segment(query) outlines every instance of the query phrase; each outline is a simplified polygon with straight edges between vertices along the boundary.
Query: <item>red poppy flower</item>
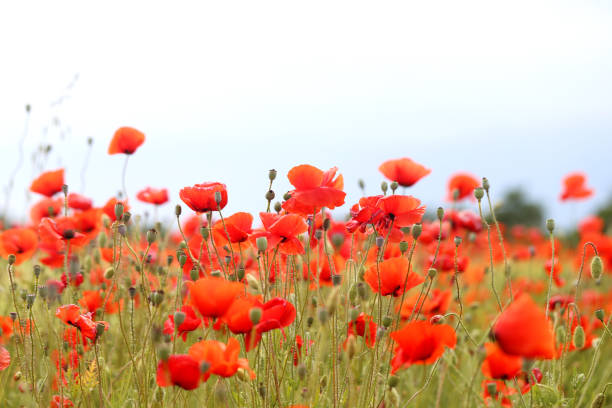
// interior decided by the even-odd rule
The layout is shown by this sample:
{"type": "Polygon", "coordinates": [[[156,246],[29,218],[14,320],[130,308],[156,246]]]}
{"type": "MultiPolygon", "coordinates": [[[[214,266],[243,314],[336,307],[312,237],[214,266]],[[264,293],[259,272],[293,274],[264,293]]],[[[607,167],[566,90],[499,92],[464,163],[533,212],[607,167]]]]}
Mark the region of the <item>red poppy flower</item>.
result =
{"type": "Polygon", "coordinates": [[[205,182],[200,184],[196,184],[191,187],[185,187],[180,190],[179,196],[194,212],[201,213],[215,211],[222,209],[226,206],[228,200],[227,191],[225,184],[214,182],[205,182]],[[218,191],[221,197],[220,203],[217,204],[215,196],[218,191]]]}
{"type": "Polygon", "coordinates": [[[51,218],[56,217],[62,214],[64,202],[63,198],[59,197],[55,199],[49,198],[44,198],[32,206],[30,213],[30,217],[33,224],[37,225],[43,217],[47,217],[51,218]]]}
{"type": "Polygon", "coordinates": [[[62,404],[62,398],[58,395],[54,395],[50,403],[50,408],[69,408],[74,407],[74,405],[72,401],[65,396],[63,398],[63,407],[62,404]]]}
{"type": "Polygon", "coordinates": [[[379,168],[383,175],[392,181],[397,182],[400,186],[409,187],[413,185],[422,178],[431,173],[431,170],[430,170],[408,158],[403,158],[399,159],[389,160],[381,164],[379,168]]]}
{"type": "MultiPolygon", "coordinates": [[[[94,313],[101,308],[104,303],[106,294],[100,290],[95,290],[87,291],[87,290],[82,292],[82,297],[79,301],[79,304],[93,314],[94,313]]],[[[108,294],[108,297],[104,310],[106,314],[112,314],[117,313],[123,304],[123,299],[120,300],[120,302],[114,302],[114,293],[108,294]]],[[[62,278],[65,279],[65,275],[62,275],[62,278]]],[[[81,277],[82,280],[82,274],[81,277]]]]}
{"type": "MultiPolygon", "coordinates": [[[[57,307],[56,316],[66,324],[77,328],[81,332],[84,342],[86,338],[92,340],[92,341],[96,339],[96,322],[91,319],[92,314],[90,313],[81,314],[79,306],[72,304],[57,307]]],[[[109,329],[107,322],[99,322],[105,324],[105,330],[109,329]]]]}
{"type": "Polygon", "coordinates": [[[13,228],[0,232],[0,256],[6,259],[11,254],[15,255],[16,259],[17,266],[26,260],[30,259],[37,249],[38,239],[37,233],[28,228],[13,228]]]}
{"type": "Polygon", "coordinates": [[[443,314],[447,311],[451,301],[452,293],[450,289],[442,290],[436,288],[431,290],[429,295],[424,298],[421,297],[416,293],[412,296],[405,299],[404,303],[400,307],[400,311],[402,319],[408,319],[415,311],[415,314],[420,306],[420,313],[427,317],[431,317],[434,315],[443,314]],[[419,302],[417,307],[417,301],[419,302]]]}
{"type": "Polygon", "coordinates": [[[143,202],[152,204],[156,205],[160,205],[164,204],[169,201],[168,192],[166,188],[159,189],[148,187],[137,193],[137,199],[143,202]]]}
{"type": "Polygon", "coordinates": [[[171,355],[167,360],[163,360],[158,363],[156,380],[158,385],[161,387],[165,387],[175,385],[187,390],[192,390],[198,387],[201,375],[200,370],[200,364],[189,355],[171,355]]]}
{"type": "Polygon", "coordinates": [[[64,184],[64,169],[59,169],[54,171],[48,171],[43,173],[37,178],[33,181],[30,187],[30,191],[41,194],[45,196],[50,197],[61,191],[64,184]]]}
{"type": "Polygon", "coordinates": [[[216,222],[213,226],[213,237],[216,243],[221,246],[228,242],[228,238],[230,243],[238,243],[246,241],[252,231],[252,225],[253,217],[251,214],[244,212],[239,212],[216,222]]]}
{"type": "Polygon", "coordinates": [[[260,322],[255,327],[256,340],[252,341],[250,338],[251,333],[247,333],[245,341],[247,345],[258,343],[261,334],[276,329],[281,329],[288,326],[293,323],[296,317],[296,310],[293,304],[282,298],[276,297],[263,304],[262,308],[263,312],[260,322]]]}
{"type": "Polygon", "coordinates": [[[591,197],[594,193],[594,189],[586,187],[586,176],[584,173],[576,172],[575,173],[571,173],[565,176],[563,180],[563,184],[564,188],[560,196],[561,201],[574,200],[578,200],[585,199],[591,197]]]}
{"type": "Polygon", "coordinates": [[[5,369],[9,366],[11,361],[11,357],[9,351],[5,348],[2,346],[0,346],[0,371],[1,371],[5,369]]]}
{"type": "Polygon", "coordinates": [[[255,378],[255,374],[250,370],[247,359],[239,358],[240,350],[240,342],[231,336],[226,344],[213,340],[203,340],[192,345],[189,349],[189,356],[199,363],[206,362],[209,364],[209,368],[203,375],[203,381],[205,381],[213,374],[222,377],[232,377],[241,367],[250,373],[251,378],[255,378]]]}
{"type": "Polygon", "coordinates": [[[87,210],[76,212],[72,218],[73,218],[75,225],[77,231],[87,236],[88,240],[91,240],[96,238],[101,228],[101,210],[96,208],[92,208],[87,210]]]}
{"type": "Polygon", "coordinates": [[[77,210],[82,210],[82,211],[91,209],[92,205],[92,200],[89,198],[79,194],[75,193],[69,193],[67,199],[68,207],[77,210]]]}
{"type": "Polygon", "coordinates": [[[485,347],[487,355],[481,367],[483,374],[488,377],[496,379],[511,379],[517,376],[522,371],[522,358],[517,356],[507,355],[494,343],[485,343],[485,347]]]}
{"type": "Polygon", "coordinates": [[[493,333],[500,348],[507,354],[533,359],[538,358],[550,359],[555,357],[554,338],[550,323],[542,309],[526,293],[517,298],[502,312],[493,329],[493,333]]]}
{"type": "Polygon", "coordinates": [[[309,165],[299,165],[291,169],[288,174],[289,181],[296,188],[290,192],[291,198],[283,203],[283,208],[288,212],[306,215],[311,215],[317,212],[323,207],[330,209],[343,205],[346,194],[343,190],[343,178],[341,174],[336,177],[337,168],[332,168],[324,172],[316,167],[309,165]]]}
{"type": "Polygon", "coordinates": [[[129,127],[121,127],[115,132],[108,149],[108,154],[126,154],[131,155],[137,150],[139,146],[143,144],[145,140],[145,135],[136,129],[129,127]]]}
{"type": "MultiPolygon", "coordinates": [[[[196,330],[201,324],[202,320],[197,317],[192,307],[188,305],[183,305],[180,310],[185,314],[185,318],[183,322],[178,328],[178,335],[183,337],[183,341],[186,341],[187,333],[196,330]]],[[[170,314],[165,322],[163,332],[165,334],[173,335],[175,330],[174,314],[170,314]]]]}
{"type": "MultiPolygon", "coordinates": [[[[559,262],[559,259],[555,257],[553,277],[554,282],[556,287],[561,287],[565,285],[565,280],[561,276],[562,270],[562,266],[559,262]]],[[[550,276],[553,269],[552,260],[548,259],[545,264],[545,270],[548,276],[550,276]]]]}
{"type": "Polygon", "coordinates": [[[83,246],[87,241],[87,237],[83,234],[76,231],[76,224],[72,218],[68,217],[59,217],[54,219],[48,218],[43,218],[40,223],[38,230],[41,241],[60,241],[65,242],[70,241],[71,245],[78,247],[83,246]]]}
{"type": "Polygon", "coordinates": [[[448,183],[448,200],[452,201],[456,200],[458,201],[464,198],[468,197],[472,195],[475,188],[480,186],[480,181],[474,176],[470,174],[466,173],[457,173],[451,177],[448,183]]]}
{"type": "Polygon", "coordinates": [[[129,211],[130,208],[128,204],[127,200],[121,200],[121,201],[114,197],[111,197],[106,203],[101,210],[110,218],[111,222],[117,221],[116,220],[115,209],[116,203],[121,202],[124,206],[124,212],[129,211]]]}
{"type": "Polygon", "coordinates": [[[275,251],[278,246],[279,253],[290,255],[295,255],[304,253],[304,248],[301,241],[297,237],[307,231],[308,227],[303,218],[296,214],[289,214],[283,215],[261,212],[260,216],[264,229],[255,231],[250,235],[250,239],[254,247],[256,247],[256,239],[259,237],[266,237],[268,242],[268,250],[275,251]]]}
{"type": "MultiPolygon", "coordinates": [[[[374,225],[380,235],[386,236],[389,228],[393,222],[394,230],[420,222],[425,211],[425,206],[420,206],[420,201],[413,196],[398,195],[386,196],[379,195],[375,196],[363,197],[359,200],[359,205],[354,205],[351,209],[351,214],[352,218],[346,225],[347,231],[353,232],[358,229],[365,233],[367,225],[374,225]]],[[[402,235],[400,231],[400,240],[402,235]]]]}
{"type": "Polygon", "coordinates": [[[349,336],[358,336],[363,337],[368,347],[373,348],[376,340],[377,325],[373,320],[372,316],[366,314],[362,312],[358,315],[357,319],[349,322],[347,332],[347,341],[349,336]]]}
{"type": "Polygon", "coordinates": [[[424,279],[416,273],[408,271],[409,261],[404,257],[395,257],[384,260],[377,265],[373,265],[368,268],[364,275],[364,279],[374,292],[379,292],[382,296],[391,295],[396,298],[401,295],[406,291],[422,283],[424,279]]]}
{"type": "Polygon", "coordinates": [[[429,364],[435,362],[444,352],[446,348],[454,348],[456,344],[456,335],[454,330],[451,326],[444,324],[432,324],[428,321],[414,321],[407,324],[401,329],[390,334],[391,338],[397,343],[394,356],[391,362],[392,373],[395,373],[398,369],[407,367],[413,364],[429,364]]]}
{"type": "Polygon", "coordinates": [[[191,304],[205,317],[222,317],[240,293],[244,293],[246,287],[241,283],[228,281],[222,278],[216,277],[205,277],[192,282],[186,282],[189,288],[190,300],[191,304]]]}

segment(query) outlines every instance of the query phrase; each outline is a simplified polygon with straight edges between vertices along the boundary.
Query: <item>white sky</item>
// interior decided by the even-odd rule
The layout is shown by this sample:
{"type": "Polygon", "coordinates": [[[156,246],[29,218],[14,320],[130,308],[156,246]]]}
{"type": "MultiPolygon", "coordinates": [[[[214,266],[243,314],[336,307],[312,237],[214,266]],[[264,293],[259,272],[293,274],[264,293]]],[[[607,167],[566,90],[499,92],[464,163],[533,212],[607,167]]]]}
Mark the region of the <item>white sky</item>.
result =
{"type": "Polygon", "coordinates": [[[94,3],[82,1],[24,1],[0,3],[0,172],[3,187],[17,163],[18,141],[24,130],[24,104],[32,104],[32,116],[25,144],[27,159],[16,180],[10,208],[14,214],[24,213],[25,191],[36,172],[29,159],[42,140],[55,145],[45,168],[66,167],[70,189],[80,191],[86,137],[94,137],[94,150],[89,163],[85,192],[101,204],[120,188],[121,157],[105,155],[113,130],[126,124],[146,132],[147,141],[130,161],[127,188],[132,197],[143,186],[169,187],[176,203],[180,187],[208,180],[226,182],[229,193],[228,211],[258,211],[263,208],[268,168],[279,169],[278,195],[290,188],[284,176],[291,166],[307,162],[325,169],[336,165],[345,176],[348,208],[358,197],[357,178],[365,179],[370,193],[376,193],[382,177],[376,168],[385,159],[408,156],[434,170],[410,192],[433,207],[443,203],[446,181],[452,172],[463,170],[491,179],[494,196],[519,183],[547,205],[547,216],[555,217],[560,225],[576,221],[612,193],[610,154],[612,146],[612,6],[603,1],[476,1],[382,2],[285,1],[113,2],[94,3]],[[597,192],[595,199],[574,205],[558,204],[561,176],[572,170],[585,170],[597,192]]]}

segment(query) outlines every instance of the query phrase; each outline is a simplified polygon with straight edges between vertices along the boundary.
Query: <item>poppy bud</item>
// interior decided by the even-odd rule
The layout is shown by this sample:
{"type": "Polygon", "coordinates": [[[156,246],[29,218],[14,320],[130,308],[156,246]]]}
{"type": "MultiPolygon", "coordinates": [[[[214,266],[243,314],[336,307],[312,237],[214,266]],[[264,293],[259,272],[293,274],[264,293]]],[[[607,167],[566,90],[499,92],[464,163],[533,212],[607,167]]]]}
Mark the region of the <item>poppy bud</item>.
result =
{"type": "Polygon", "coordinates": [[[401,254],[404,254],[407,250],[409,246],[408,242],[402,240],[399,244],[399,247],[401,254]]]}
{"type": "Polygon", "coordinates": [[[421,234],[422,230],[422,224],[418,223],[413,225],[411,232],[413,239],[418,239],[421,234]]]}
{"type": "Polygon", "coordinates": [[[395,388],[399,383],[399,377],[398,377],[394,375],[390,376],[388,380],[388,384],[390,388],[395,388]]]}
{"type": "Polygon", "coordinates": [[[268,190],[265,195],[265,197],[267,201],[271,201],[275,198],[275,194],[273,190],[268,190]]]}
{"type": "Polygon", "coordinates": [[[162,291],[154,291],[150,296],[150,300],[152,305],[154,306],[158,306],[162,303],[163,299],[163,296],[164,292],[162,291]]]}
{"type": "Polygon", "coordinates": [[[119,220],[120,219],[122,218],[124,211],[124,204],[121,202],[117,202],[114,208],[115,218],[119,220]]]}
{"type": "Polygon", "coordinates": [[[190,271],[190,277],[192,281],[196,281],[199,277],[199,272],[198,267],[194,265],[194,266],[190,271]]]}
{"type": "Polygon", "coordinates": [[[105,247],[107,242],[107,238],[106,234],[102,233],[99,235],[98,242],[100,247],[105,247]]]}
{"type": "Polygon", "coordinates": [[[388,316],[384,316],[382,320],[382,325],[386,328],[387,328],[391,325],[392,321],[392,319],[391,317],[387,315],[388,316]]]}
{"type": "Polygon", "coordinates": [[[277,201],[274,205],[274,210],[279,214],[282,209],[282,205],[281,203],[277,201]]]}
{"type": "Polygon", "coordinates": [[[269,172],[268,176],[270,181],[276,180],[275,179],[277,175],[277,171],[274,169],[270,169],[269,172]]]}
{"type": "Polygon", "coordinates": [[[146,235],[147,241],[149,245],[153,244],[153,242],[155,242],[157,235],[157,231],[154,229],[149,229],[146,235]]]}
{"type": "Polygon", "coordinates": [[[577,349],[581,349],[584,347],[585,343],[585,333],[583,327],[579,324],[574,331],[573,338],[572,340],[574,345],[577,349]]]}
{"type": "Polygon", "coordinates": [[[484,194],[484,191],[482,187],[476,187],[474,190],[474,194],[475,198],[479,201],[483,198],[484,194]]]}
{"type": "Polygon", "coordinates": [[[28,294],[26,300],[26,306],[29,310],[31,308],[33,304],[36,297],[36,295],[34,294],[28,294]]]}
{"type": "Polygon", "coordinates": [[[590,268],[591,272],[591,276],[596,280],[600,280],[603,270],[603,266],[602,259],[597,255],[595,255],[592,259],[590,268]]]}
{"type": "Polygon", "coordinates": [[[566,331],[564,327],[565,326],[558,326],[556,330],[556,339],[557,343],[562,344],[564,343],[566,335],[566,331]]]}
{"type": "Polygon", "coordinates": [[[365,183],[363,179],[358,179],[358,184],[359,188],[363,190],[365,187],[365,183]]]}
{"type": "Polygon", "coordinates": [[[331,223],[331,219],[329,218],[325,218],[322,225],[324,231],[325,231],[329,230],[331,223]]]}
{"type": "Polygon", "coordinates": [[[178,256],[177,259],[181,268],[184,266],[187,260],[187,258],[185,254],[181,252],[178,256]]]}
{"type": "Polygon", "coordinates": [[[597,394],[591,405],[591,408],[601,408],[604,406],[605,400],[605,395],[602,393],[598,393],[600,394],[597,394]]]}
{"type": "Polygon", "coordinates": [[[268,242],[266,237],[258,237],[256,240],[256,245],[259,252],[262,253],[266,251],[267,250],[268,242]]]}
{"type": "Polygon", "coordinates": [[[388,183],[385,181],[384,180],[381,184],[381,189],[384,195],[385,193],[385,196],[388,189],[388,183]]]}
{"type": "Polygon", "coordinates": [[[185,321],[186,315],[184,312],[180,311],[176,311],[174,314],[174,324],[176,329],[185,321]]]}
{"type": "Polygon", "coordinates": [[[167,347],[163,347],[159,349],[158,354],[159,358],[163,361],[167,361],[169,359],[170,355],[170,349],[167,347]]]}
{"type": "Polygon", "coordinates": [[[546,227],[549,233],[552,234],[554,230],[555,226],[555,222],[554,219],[547,219],[546,223],[546,227]]]}
{"type": "Polygon", "coordinates": [[[263,310],[259,307],[252,307],[249,312],[249,316],[250,320],[253,325],[257,325],[261,320],[263,312],[263,310]]]}
{"type": "Polygon", "coordinates": [[[222,201],[222,195],[220,191],[215,191],[214,196],[215,201],[218,206],[222,201]]]}
{"type": "Polygon", "coordinates": [[[595,311],[595,315],[597,319],[601,321],[602,323],[604,322],[605,314],[603,309],[599,309],[595,311]]]}
{"type": "Polygon", "coordinates": [[[40,265],[36,264],[35,266],[34,264],[33,270],[34,274],[37,279],[39,278],[41,272],[41,268],[40,265]]]}
{"type": "Polygon", "coordinates": [[[258,293],[261,293],[261,289],[260,284],[256,277],[251,274],[247,274],[246,277],[247,283],[250,289],[251,288],[254,292],[258,293]]]}
{"type": "Polygon", "coordinates": [[[236,276],[238,281],[242,281],[245,275],[245,271],[244,267],[239,267],[236,273],[236,276]]]}
{"type": "Polygon", "coordinates": [[[428,277],[433,280],[436,276],[437,274],[437,270],[434,268],[430,268],[428,271],[428,277]]]}
{"type": "Polygon", "coordinates": [[[8,257],[8,261],[9,265],[13,265],[16,261],[16,256],[13,254],[9,254],[8,257]]]}
{"type": "Polygon", "coordinates": [[[462,240],[463,239],[459,236],[455,236],[454,239],[454,245],[457,247],[461,244],[462,240]]]}
{"type": "Polygon", "coordinates": [[[178,218],[181,214],[182,212],[182,208],[178,203],[175,207],[175,214],[178,218]]]}
{"type": "Polygon", "coordinates": [[[105,324],[100,322],[96,323],[96,338],[99,338],[104,332],[106,328],[105,324]]]}
{"type": "Polygon", "coordinates": [[[438,207],[436,212],[438,220],[442,221],[444,216],[444,209],[442,207],[438,207]]]}
{"type": "Polygon", "coordinates": [[[492,396],[495,397],[496,397],[497,393],[497,386],[495,382],[488,382],[486,385],[487,393],[492,396]]]}
{"type": "Polygon", "coordinates": [[[432,324],[436,324],[441,323],[444,319],[445,318],[441,315],[438,314],[433,316],[430,319],[430,323],[432,324]]]}
{"type": "Polygon", "coordinates": [[[395,193],[395,192],[399,186],[398,182],[394,181],[390,184],[390,187],[393,193],[395,193]]]}
{"type": "Polygon", "coordinates": [[[484,190],[488,192],[490,187],[490,184],[487,178],[485,177],[483,177],[482,180],[482,186],[484,190]]]}
{"type": "Polygon", "coordinates": [[[329,317],[329,314],[327,310],[323,307],[322,307],[318,309],[317,314],[318,319],[321,324],[325,324],[327,321],[329,317]]]}

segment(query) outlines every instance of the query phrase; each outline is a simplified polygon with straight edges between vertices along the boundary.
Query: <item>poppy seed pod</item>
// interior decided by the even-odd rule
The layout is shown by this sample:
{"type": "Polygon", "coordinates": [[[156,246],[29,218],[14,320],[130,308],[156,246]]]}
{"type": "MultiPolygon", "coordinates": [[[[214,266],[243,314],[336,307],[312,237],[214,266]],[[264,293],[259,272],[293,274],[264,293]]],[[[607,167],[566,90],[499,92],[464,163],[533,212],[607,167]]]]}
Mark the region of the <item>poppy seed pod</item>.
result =
{"type": "Polygon", "coordinates": [[[434,268],[430,268],[428,271],[428,276],[430,279],[434,279],[435,278],[437,274],[437,270],[434,268]]]}
{"type": "Polygon", "coordinates": [[[184,322],[186,318],[186,314],[184,312],[180,311],[176,311],[174,314],[174,324],[176,329],[178,330],[178,327],[184,322]]]}
{"type": "Polygon", "coordinates": [[[266,251],[267,250],[268,242],[266,237],[258,237],[256,240],[256,244],[258,251],[258,252],[262,253],[266,251]]]}
{"type": "Polygon", "coordinates": [[[322,225],[324,231],[325,231],[329,230],[331,223],[331,219],[329,218],[325,218],[322,225]]]}
{"type": "Polygon", "coordinates": [[[413,239],[418,239],[421,234],[422,230],[422,224],[418,223],[413,225],[411,232],[413,239]]]}
{"type": "Polygon", "coordinates": [[[67,184],[63,184],[62,187],[62,191],[65,196],[68,195],[68,186],[67,184]]]}
{"type": "Polygon", "coordinates": [[[483,198],[484,194],[484,191],[482,187],[476,187],[474,190],[474,197],[479,201],[483,198]]]}
{"type": "Polygon", "coordinates": [[[220,191],[215,191],[214,194],[214,198],[217,205],[219,205],[222,201],[222,195],[220,191]]]}
{"type": "Polygon", "coordinates": [[[393,193],[395,193],[395,192],[399,186],[398,182],[394,181],[390,184],[390,187],[393,193]]]}
{"type": "Polygon", "coordinates": [[[547,219],[546,222],[546,227],[549,233],[552,234],[555,228],[555,223],[554,219],[547,219]]]}
{"type": "Polygon", "coordinates": [[[282,209],[282,205],[279,201],[275,202],[274,206],[274,210],[279,214],[282,209]]]}
{"type": "Polygon", "coordinates": [[[146,234],[147,241],[149,245],[153,244],[155,241],[157,237],[157,231],[154,229],[149,229],[146,234]]]}
{"type": "Polygon", "coordinates": [[[379,249],[383,246],[385,239],[385,238],[381,236],[377,236],[375,240],[375,244],[379,249]]]}
{"type": "Polygon", "coordinates": [[[123,215],[122,220],[124,224],[128,224],[131,218],[131,213],[129,211],[125,211],[123,215]]]}
{"type": "Polygon", "coordinates": [[[388,183],[385,181],[384,180],[381,184],[381,189],[384,195],[385,193],[386,195],[386,193],[388,189],[388,183]]]}
{"type": "Polygon", "coordinates": [[[273,190],[268,190],[265,195],[265,197],[267,201],[271,201],[275,198],[275,194],[273,190]]]}
{"type": "Polygon", "coordinates": [[[123,217],[124,211],[124,204],[121,202],[117,202],[115,205],[114,209],[115,217],[116,219],[120,219],[123,217]]]}
{"type": "Polygon", "coordinates": [[[407,251],[409,246],[408,242],[404,241],[400,241],[399,246],[400,252],[403,254],[407,251]]]}
{"type": "Polygon", "coordinates": [[[595,311],[595,315],[597,319],[601,321],[602,323],[604,322],[605,314],[604,310],[603,309],[599,309],[595,311]]]}
{"type": "Polygon", "coordinates": [[[181,215],[182,211],[182,207],[178,204],[175,207],[175,214],[177,217],[181,215]]]}
{"type": "Polygon", "coordinates": [[[39,277],[41,272],[41,268],[40,265],[36,265],[38,264],[34,265],[33,270],[35,277],[37,278],[39,277]]]}
{"type": "Polygon", "coordinates": [[[459,236],[455,236],[454,239],[454,245],[457,247],[461,244],[462,240],[463,239],[459,236]]]}
{"type": "Polygon", "coordinates": [[[488,192],[490,188],[490,184],[487,178],[485,177],[483,177],[482,180],[482,188],[486,191],[488,192]]]}
{"type": "Polygon", "coordinates": [[[584,347],[585,343],[585,333],[583,327],[579,324],[574,331],[572,342],[577,349],[581,349],[584,347]]]}
{"type": "Polygon", "coordinates": [[[28,294],[26,298],[26,306],[29,310],[33,306],[36,295],[34,294],[28,294]]]}
{"type": "Polygon", "coordinates": [[[261,320],[263,314],[263,310],[259,307],[254,307],[250,309],[249,314],[249,318],[251,322],[253,325],[257,325],[261,320]]]}
{"type": "Polygon", "coordinates": [[[286,192],[283,196],[283,199],[286,201],[290,199],[291,197],[291,196],[290,192],[286,192]]]}
{"type": "Polygon", "coordinates": [[[193,280],[191,281],[196,281],[199,277],[199,271],[197,266],[195,264],[194,266],[190,271],[190,278],[193,280]]]}
{"type": "Polygon", "coordinates": [[[365,187],[365,183],[363,179],[358,179],[358,184],[359,188],[363,190],[365,187]]]}
{"type": "Polygon", "coordinates": [[[384,316],[382,320],[382,325],[386,328],[387,328],[391,325],[392,321],[392,319],[391,317],[387,315],[388,316],[384,316]]]}
{"type": "Polygon", "coordinates": [[[133,299],[135,296],[136,292],[136,288],[132,286],[131,285],[128,289],[129,296],[133,299]]]}
{"type": "Polygon", "coordinates": [[[494,382],[488,382],[486,385],[487,393],[492,396],[496,396],[497,394],[497,384],[494,382]]]}
{"type": "Polygon", "coordinates": [[[441,221],[443,220],[444,214],[444,209],[442,207],[438,207],[436,212],[438,220],[441,221]]]}
{"type": "Polygon", "coordinates": [[[9,254],[8,257],[8,263],[9,265],[13,265],[16,261],[16,256],[13,254],[9,254]]]}
{"type": "Polygon", "coordinates": [[[277,175],[277,171],[274,169],[270,169],[269,172],[268,176],[270,181],[276,180],[275,179],[277,175]]]}
{"type": "Polygon", "coordinates": [[[388,386],[391,388],[395,388],[399,383],[399,377],[393,375],[389,377],[388,382],[388,386]]]}
{"type": "Polygon", "coordinates": [[[600,280],[603,270],[603,263],[601,258],[597,255],[596,255],[592,258],[590,268],[591,272],[591,276],[596,280],[600,280]]]}
{"type": "Polygon", "coordinates": [[[105,324],[100,322],[96,323],[96,338],[99,338],[104,332],[106,328],[105,324]]]}

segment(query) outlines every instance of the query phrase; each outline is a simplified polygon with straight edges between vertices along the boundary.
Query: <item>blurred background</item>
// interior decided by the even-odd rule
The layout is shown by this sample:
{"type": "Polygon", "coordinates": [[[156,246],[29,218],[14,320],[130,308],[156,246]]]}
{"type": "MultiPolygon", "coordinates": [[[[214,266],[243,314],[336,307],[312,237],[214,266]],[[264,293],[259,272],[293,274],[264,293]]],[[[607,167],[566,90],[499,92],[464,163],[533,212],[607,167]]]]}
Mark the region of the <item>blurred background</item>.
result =
{"type": "Polygon", "coordinates": [[[120,190],[123,155],[110,156],[105,153],[113,133],[119,126],[132,126],[146,133],[146,142],[130,159],[126,184],[131,202],[139,212],[148,207],[135,201],[135,193],[146,186],[169,188],[173,200],[160,209],[160,215],[171,219],[180,187],[207,181],[219,181],[228,185],[228,212],[265,210],[268,168],[278,169],[277,198],[291,187],[284,176],[293,165],[307,163],[326,169],[336,165],[344,176],[348,203],[337,213],[344,214],[361,195],[357,179],[365,180],[367,194],[378,194],[383,177],[377,168],[386,159],[408,157],[432,169],[432,173],[407,191],[432,208],[446,204],[446,182],[454,172],[465,171],[490,179],[494,201],[501,206],[506,193],[519,187],[525,200],[542,205],[542,219],[552,217],[564,228],[607,205],[612,196],[612,6],[607,1],[579,1],[333,2],[242,1],[224,2],[132,2],[34,1],[4,2],[0,7],[0,159],[3,211],[12,173],[16,173],[8,206],[12,219],[27,221],[27,207],[39,198],[25,192],[33,178],[42,171],[64,167],[70,189],[92,197],[98,206],[120,190]],[[595,197],[575,203],[560,203],[561,178],[570,171],[585,171],[595,197]],[[18,162],[23,146],[23,164],[18,162]]]}

